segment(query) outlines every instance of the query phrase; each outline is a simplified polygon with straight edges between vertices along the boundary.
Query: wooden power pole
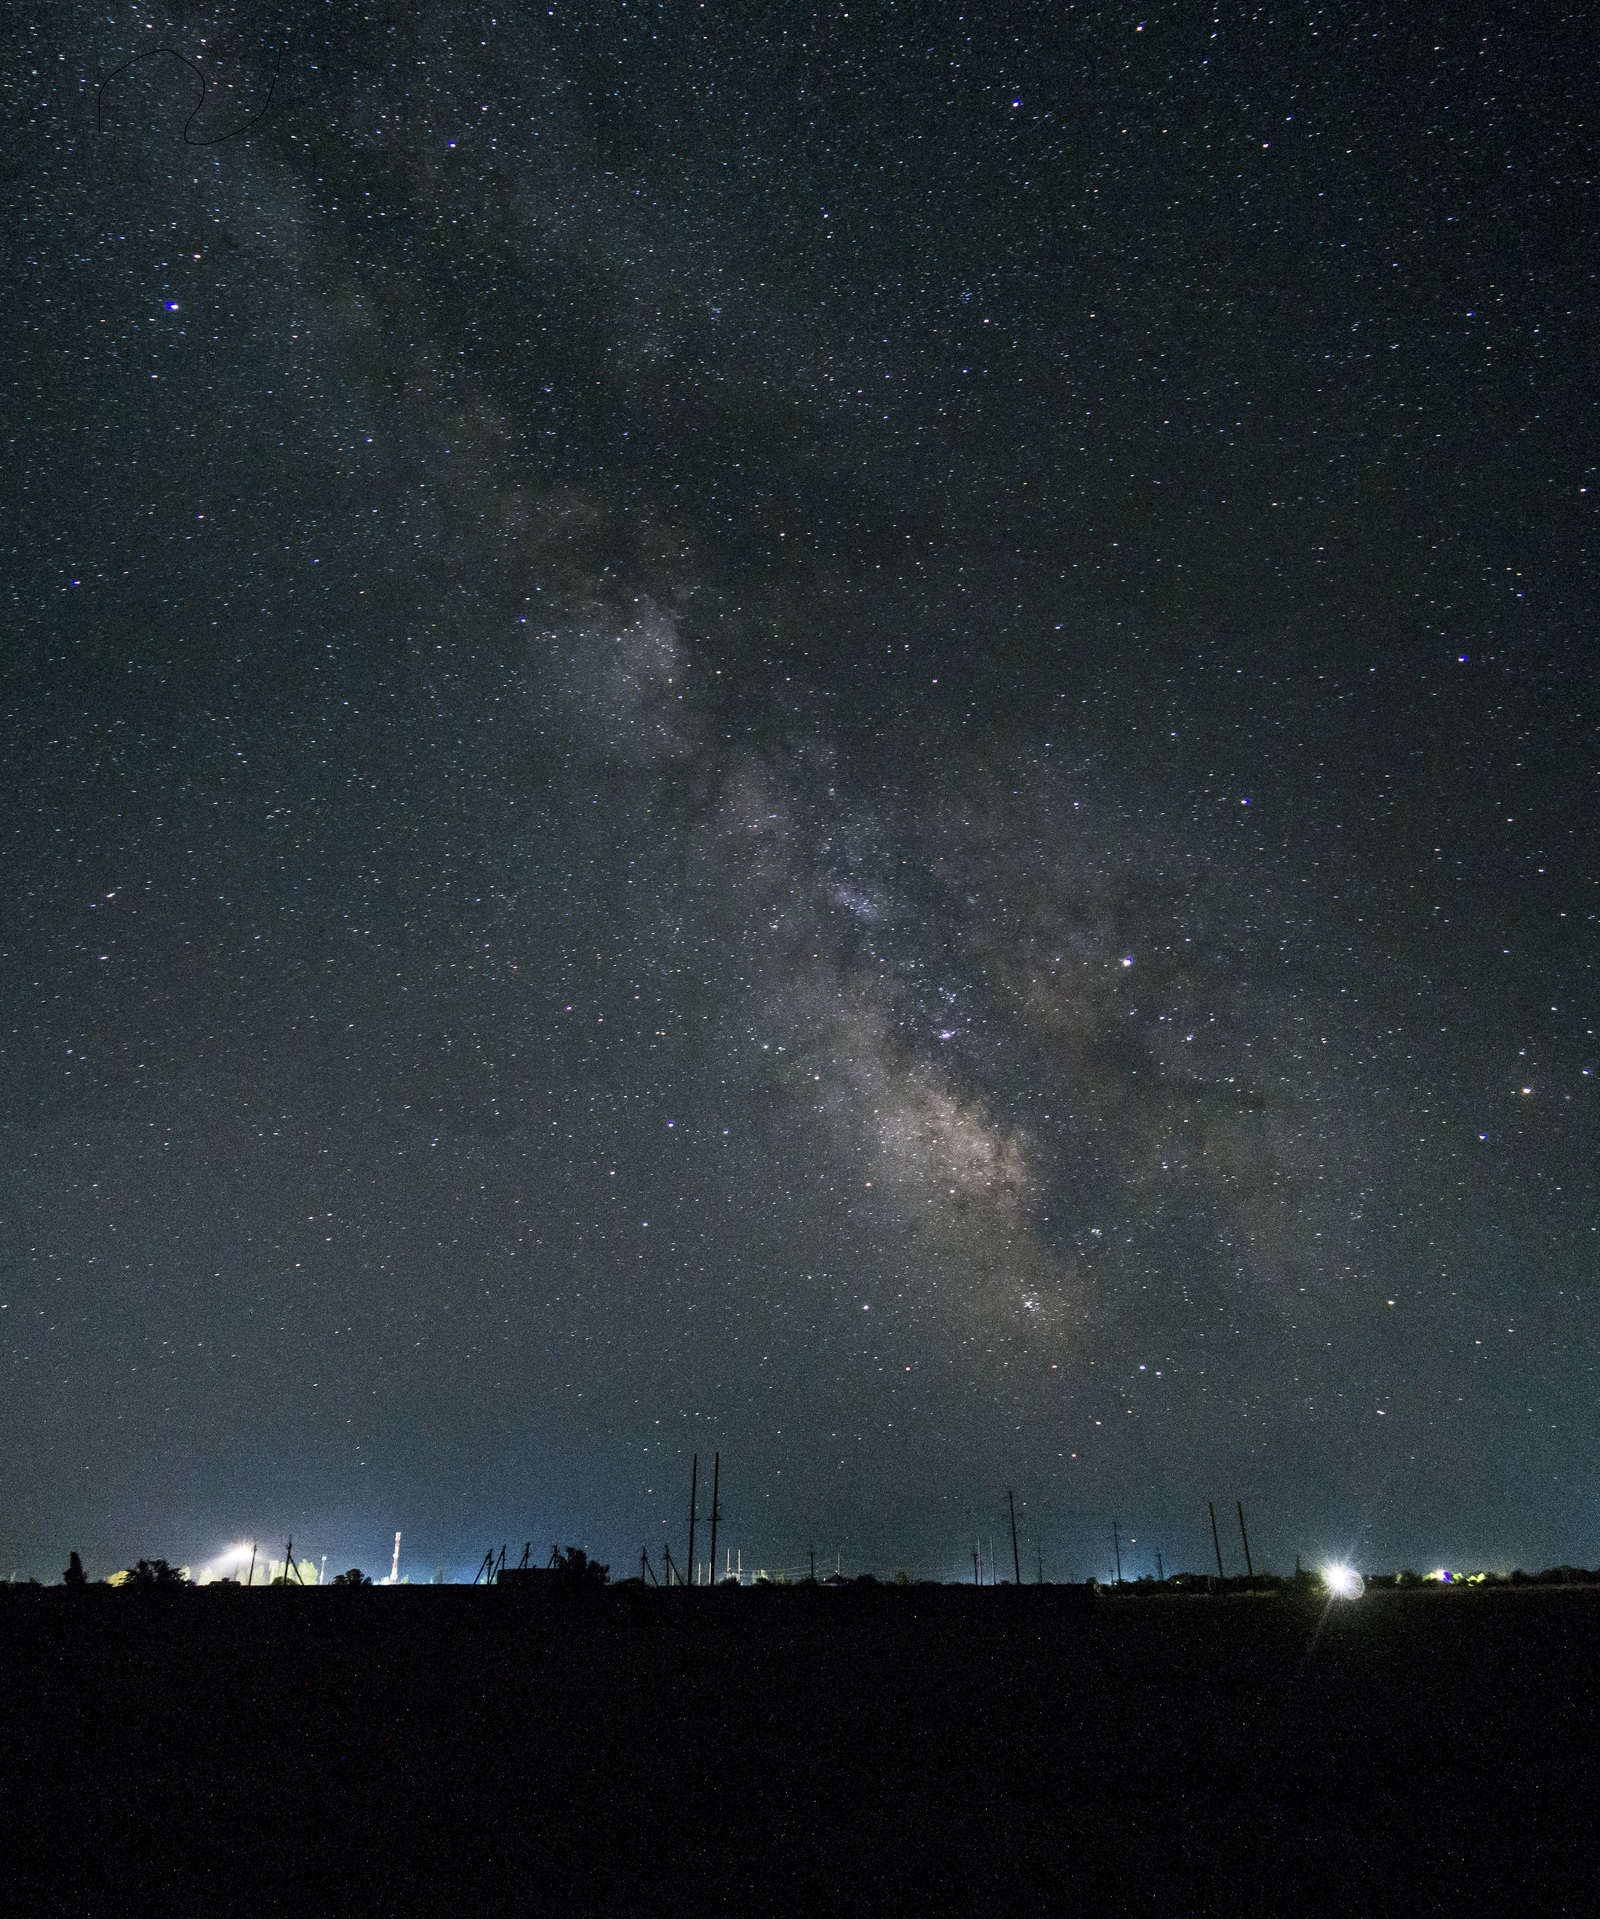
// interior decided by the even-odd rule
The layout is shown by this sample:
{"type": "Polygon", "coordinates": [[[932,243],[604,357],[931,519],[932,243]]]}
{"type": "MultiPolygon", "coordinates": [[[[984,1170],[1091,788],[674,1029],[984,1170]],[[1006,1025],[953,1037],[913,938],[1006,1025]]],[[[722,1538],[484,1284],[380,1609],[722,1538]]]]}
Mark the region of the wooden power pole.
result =
{"type": "Polygon", "coordinates": [[[1021,1583],[1020,1572],[1020,1557],[1019,1557],[1013,1492],[1008,1489],[1008,1502],[1013,1550],[1015,1584],[1020,1588],[1021,1583]]]}
{"type": "Polygon", "coordinates": [[[691,1502],[689,1518],[688,1551],[688,1563],[691,1579],[697,1579],[697,1563],[695,1559],[695,1532],[697,1516],[697,1487],[698,1453],[693,1454],[691,1486],[691,1502]]]}
{"type": "Polygon", "coordinates": [[[1220,1551],[1220,1544],[1213,1502],[1208,1501],[1208,1508],[1213,1536],[1214,1549],[1219,1581],[1225,1579],[1220,1551]]]}
{"type": "Polygon", "coordinates": [[[1242,1501],[1236,1501],[1239,1523],[1243,1545],[1247,1571],[1247,1576],[1253,1577],[1253,1567],[1242,1505],[1242,1501]]]}
{"type": "Polygon", "coordinates": [[[713,1499],[710,1517],[711,1535],[710,1555],[711,1567],[711,1583],[715,1584],[715,1557],[718,1527],[721,1518],[719,1498],[720,1464],[720,1452],[714,1452],[713,1499]]]}

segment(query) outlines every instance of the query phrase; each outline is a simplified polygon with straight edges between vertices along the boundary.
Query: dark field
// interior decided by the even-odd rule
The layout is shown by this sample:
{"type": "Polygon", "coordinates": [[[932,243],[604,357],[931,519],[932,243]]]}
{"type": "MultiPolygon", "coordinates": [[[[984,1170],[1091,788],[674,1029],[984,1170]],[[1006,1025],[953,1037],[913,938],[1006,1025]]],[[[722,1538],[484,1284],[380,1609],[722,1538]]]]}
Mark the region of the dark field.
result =
{"type": "Polygon", "coordinates": [[[12,1911],[388,1912],[439,1911],[1248,1912],[1595,1911],[1600,1807],[1600,1588],[1381,1593],[1333,1608],[1308,1596],[1093,1598],[1078,1589],[804,1588],[670,1593],[621,1590],[575,1601],[478,1589],[0,1593],[4,1873],[12,1911]]]}

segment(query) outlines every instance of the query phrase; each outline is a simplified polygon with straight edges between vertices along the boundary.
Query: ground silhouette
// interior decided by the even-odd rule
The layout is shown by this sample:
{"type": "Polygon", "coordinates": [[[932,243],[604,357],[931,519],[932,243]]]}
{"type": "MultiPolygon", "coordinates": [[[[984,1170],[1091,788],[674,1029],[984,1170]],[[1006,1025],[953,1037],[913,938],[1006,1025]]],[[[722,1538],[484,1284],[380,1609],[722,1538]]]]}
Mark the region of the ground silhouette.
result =
{"type": "Polygon", "coordinates": [[[1529,1583],[1462,1592],[1398,1586],[1343,1604],[1302,1587],[1219,1595],[879,1584],[670,1590],[584,1579],[536,1586],[325,1589],[148,1586],[141,1606],[114,1590],[0,1589],[0,1743],[8,1877],[23,1909],[133,1903],[253,1914],[307,1903],[344,1913],[967,1912],[990,1905],[1044,1913],[1438,1912],[1463,1902],[1542,1912],[1585,1911],[1598,1858],[1588,1759],[1600,1739],[1600,1587],[1529,1583]]]}

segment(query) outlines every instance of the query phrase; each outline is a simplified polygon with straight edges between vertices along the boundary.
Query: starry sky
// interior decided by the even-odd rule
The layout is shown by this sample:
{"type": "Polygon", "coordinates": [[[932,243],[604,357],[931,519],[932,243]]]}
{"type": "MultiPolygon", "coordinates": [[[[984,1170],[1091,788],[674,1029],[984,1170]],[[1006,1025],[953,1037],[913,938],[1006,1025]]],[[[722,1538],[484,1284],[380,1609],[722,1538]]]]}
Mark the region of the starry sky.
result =
{"type": "Polygon", "coordinates": [[[16,31],[4,57],[0,1024],[0,1573],[184,1561],[252,1536],[384,1571],[396,1528],[413,1576],[469,1571],[488,1544],[577,1540],[622,1568],[685,1542],[690,1456],[722,1453],[724,1540],[752,1564],[966,1576],[1016,1495],[1026,1572],[1108,1576],[1115,1519],[1129,1572],[1210,1562],[1206,1501],[1245,1503],[1257,1565],[1345,1552],[1368,1565],[1600,1561],[1596,508],[1597,184],[1589,10],[910,5],[131,8],[116,0],[16,31]]]}

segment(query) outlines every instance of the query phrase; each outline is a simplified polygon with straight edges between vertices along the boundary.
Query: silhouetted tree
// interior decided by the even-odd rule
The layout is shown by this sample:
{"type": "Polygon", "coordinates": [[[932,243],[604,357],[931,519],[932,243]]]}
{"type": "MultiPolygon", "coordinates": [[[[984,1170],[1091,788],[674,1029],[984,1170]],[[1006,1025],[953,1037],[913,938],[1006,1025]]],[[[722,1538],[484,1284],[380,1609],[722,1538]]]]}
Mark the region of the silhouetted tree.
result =
{"type": "Polygon", "coordinates": [[[79,1553],[73,1550],[69,1557],[69,1562],[63,1576],[65,1585],[69,1588],[78,1589],[86,1587],[87,1581],[79,1553]]]}
{"type": "Polygon", "coordinates": [[[188,1584],[186,1573],[163,1559],[147,1559],[141,1558],[119,1583],[123,1586],[142,1589],[169,1588],[188,1584]]]}
{"type": "Polygon", "coordinates": [[[354,1567],[336,1575],[329,1583],[336,1587],[359,1587],[372,1585],[371,1579],[359,1567],[354,1567]]]}
{"type": "Polygon", "coordinates": [[[553,1556],[553,1570],[565,1580],[580,1586],[598,1589],[609,1581],[609,1566],[591,1561],[583,1549],[569,1545],[565,1550],[557,1549],[553,1556]]]}

